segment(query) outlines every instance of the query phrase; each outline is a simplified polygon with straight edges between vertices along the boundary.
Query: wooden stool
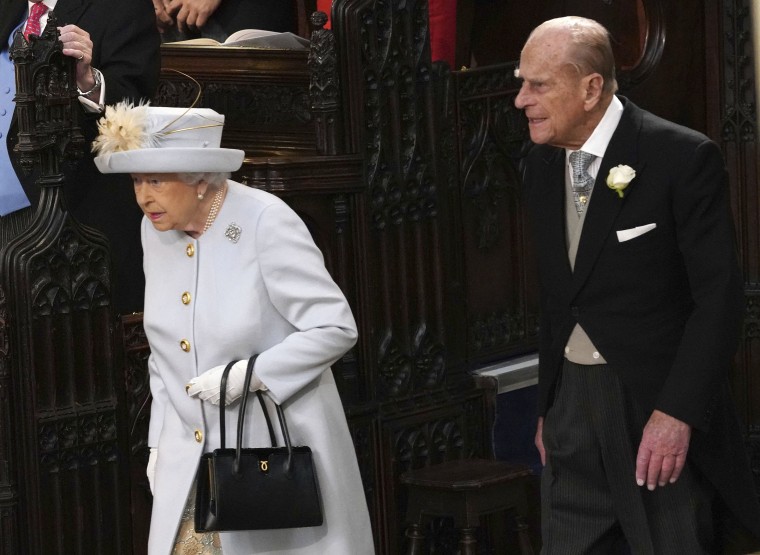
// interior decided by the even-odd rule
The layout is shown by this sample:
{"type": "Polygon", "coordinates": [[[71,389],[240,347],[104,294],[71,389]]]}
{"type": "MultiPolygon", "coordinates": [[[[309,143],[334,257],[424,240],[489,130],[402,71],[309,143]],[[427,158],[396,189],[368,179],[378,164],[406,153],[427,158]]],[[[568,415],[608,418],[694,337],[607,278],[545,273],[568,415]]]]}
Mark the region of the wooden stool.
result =
{"type": "MultiPolygon", "coordinates": [[[[522,517],[526,514],[527,504],[526,477],[531,474],[529,466],[488,459],[464,459],[450,461],[419,469],[411,470],[401,475],[400,481],[408,487],[407,529],[406,535],[409,540],[408,555],[422,555],[425,541],[424,524],[431,517],[453,516],[454,525],[460,532],[460,554],[465,555],[477,555],[477,540],[474,533],[480,522],[480,517],[514,506],[522,517]]],[[[517,530],[520,555],[532,555],[533,551],[526,527],[518,518],[517,530]]]]}

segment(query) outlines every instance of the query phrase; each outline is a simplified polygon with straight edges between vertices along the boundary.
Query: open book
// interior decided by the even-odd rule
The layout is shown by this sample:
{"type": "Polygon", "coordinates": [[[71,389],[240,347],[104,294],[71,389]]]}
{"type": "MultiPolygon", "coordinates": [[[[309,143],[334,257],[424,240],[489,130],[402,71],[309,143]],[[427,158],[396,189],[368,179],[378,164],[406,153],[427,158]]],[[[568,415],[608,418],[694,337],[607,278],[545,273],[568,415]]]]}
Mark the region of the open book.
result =
{"type": "Polygon", "coordinates": [[[182,46],[209,46],[240,47],[299,50],[308,49],[310,45],[310,41],[290,32],[278,32],[255,29],[244,29],[232,33],[222,44],[215,39],[203,37],[174,42],[169,42],[164,44],[182,46]]]}

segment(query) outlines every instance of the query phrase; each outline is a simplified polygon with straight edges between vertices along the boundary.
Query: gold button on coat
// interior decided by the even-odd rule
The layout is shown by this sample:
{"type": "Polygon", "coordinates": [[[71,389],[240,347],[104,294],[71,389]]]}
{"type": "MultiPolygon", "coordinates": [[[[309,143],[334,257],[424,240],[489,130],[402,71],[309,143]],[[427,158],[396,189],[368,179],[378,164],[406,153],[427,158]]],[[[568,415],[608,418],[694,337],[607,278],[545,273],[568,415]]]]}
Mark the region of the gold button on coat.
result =
{"type": "Polygon", "coordinates": [[[196,429],[194,433],[195,438],[196,442],[201,443],[203,439],[203,434],[200,430],[196,429]]]}
{"type": "Polygon", "coordinates": [[[182,293],[181,299],[182,303],[186,305],[190,304],[191,300],[191,294],[186,291],[182,293]]]}
{"type": "Polygon", "coordinates": [[[180,341],[180,348],[185,352],[189,352],[191,347],[189,341],[185,339],[184,339],[180,341]]]}
{"type": "Polygon", "coordinates": [[[186,253],[188,257],[190,257],[194,256],[195,250],[194,245],[191,243],[189,243],[186,248],[186,253]]]}

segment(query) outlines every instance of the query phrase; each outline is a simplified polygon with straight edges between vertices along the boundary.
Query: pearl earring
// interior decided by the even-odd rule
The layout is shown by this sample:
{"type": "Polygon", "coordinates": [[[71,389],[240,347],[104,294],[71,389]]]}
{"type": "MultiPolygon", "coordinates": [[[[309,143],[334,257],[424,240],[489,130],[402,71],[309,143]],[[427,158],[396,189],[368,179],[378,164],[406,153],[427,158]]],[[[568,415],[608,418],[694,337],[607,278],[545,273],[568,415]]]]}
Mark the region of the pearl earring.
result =
{"type": "Polygon", "coordinates": [[[203,200],[204,198],[204,194],[199,192],[197,195],[198,200],[203,200]]]}

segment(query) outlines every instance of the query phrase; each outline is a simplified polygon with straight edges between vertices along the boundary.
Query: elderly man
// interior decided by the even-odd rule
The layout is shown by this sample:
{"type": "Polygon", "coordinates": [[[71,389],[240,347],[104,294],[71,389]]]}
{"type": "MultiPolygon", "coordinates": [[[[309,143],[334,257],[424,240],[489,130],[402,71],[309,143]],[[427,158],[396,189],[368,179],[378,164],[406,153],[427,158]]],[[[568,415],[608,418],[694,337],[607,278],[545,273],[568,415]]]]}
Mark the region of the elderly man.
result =
{"type": "Polygon", "coordinates": [[[726,521],[760,537],[760,511],[728,386],[728,377],[743,311],[743,294],[729,205],[728,179],[719,148],[704,135],[658,118],[617,95],[613,55],[607,30],[595,21],[577,17],[565,17],[544,22],[531,33],[520,55],[519,77],[524,81],[515,103],[527,116],[533,148],[527,157],[524,176],[539,266],[542,304],[537,445],[545,466],[542,478],[542,534],[545,553],[593,553],[678,554],[745,552],[749,545],[728,544],[726,521]],[[714,508],[728,508],[734,516],[714,527],[714,508]]]}

